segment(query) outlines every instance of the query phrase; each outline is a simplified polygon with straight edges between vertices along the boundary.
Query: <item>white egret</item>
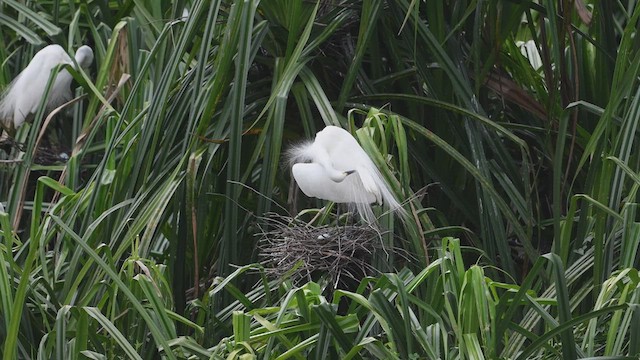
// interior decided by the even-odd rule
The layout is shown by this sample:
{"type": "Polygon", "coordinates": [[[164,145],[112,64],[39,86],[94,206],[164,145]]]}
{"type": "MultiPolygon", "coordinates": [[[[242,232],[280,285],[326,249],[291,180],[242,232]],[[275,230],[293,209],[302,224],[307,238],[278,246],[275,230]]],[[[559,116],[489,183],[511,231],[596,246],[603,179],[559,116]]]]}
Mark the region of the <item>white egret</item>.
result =
{"type": "Polygon", "coordinates": [[[372,203],[384,204],[392,210],[398,211],[404,216],[404,211],[392,193],[382,175],[371,159],[348,131],[336,126],[327,126],[321,131],[317,133],[314,141],[306,142],[289,150],[288,155],[292,168],[293,177],[301,190],[307,196],[335,202],[353,204],[363,219],[371,224],[375,224],[375,217],[371,208],[372,203]]]}
{"type": "MultiPolygon", "coordinates": [[[[26,121],[30,121],[36,112],[43,96],[52,69],[61,64],[74,65],[72,59],[60,45],[48,45],[36,53],[28,65],[11,83],[0,101],[0,123],[6,130],[13,132],[26,121]]],[[[71,99],[72,95],[70,87],[73,76],[64,68],[57,75],[48,95],[45,110],[50,111],[71,99]]],[[[76,52],[75,59],[78,65],[85,69],[90,66],[94,58],[92,49],[87,46],[81,46],[76,52]]]]}
{"type": "Polygon", "coordinates": [[[521,41],[516,41],[515,44],[520,50],[523,56],[525,56],[529,61],[531,65],[536,71],[542,67],[543,63],[535,41],[531,40],[525,41],[527,42],[521,41]]]}

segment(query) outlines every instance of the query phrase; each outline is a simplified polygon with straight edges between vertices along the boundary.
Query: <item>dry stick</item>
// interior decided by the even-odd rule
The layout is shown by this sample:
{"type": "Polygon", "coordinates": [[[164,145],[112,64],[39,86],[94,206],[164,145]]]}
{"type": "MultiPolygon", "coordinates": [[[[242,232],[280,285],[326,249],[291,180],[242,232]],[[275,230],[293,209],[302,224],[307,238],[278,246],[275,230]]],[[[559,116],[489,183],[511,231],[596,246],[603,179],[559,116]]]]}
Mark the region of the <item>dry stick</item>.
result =
{"type": "Polygon", "coordinates": [[[322,214],[322,213],[327,211],[327,206],[323,206],[316,214],[307,224],[307,226],[314,226],[312,225],[322,214]]]}
{"type": "MultiPolygon", "coordinates": [[[[31,159],[35,157],[37,150],[39,144],[44,134],[46,129],[55,115],[61,111],[68,106],[78,101],[84,97],[84,95],[71,100],[54,109],[46,118],[41,128],[37,139],[32,150],[31,159]]],[[[21,190],[18,206],[14,215],[13,226],[14,229],[17,229],[19,225],[24,206],[24,200],[26,193],[26,185],[30,176],[31,170],[31,164],[30,164],[20,184],[21,190]]]]}
{"type": "MultiPolygon", "coordinates": [[[[78,137],[75,144],[70,157],[75,155],[80,152],[88,135],[92,129],[96,126],[103,113],[107,110],[107,108],[119,93],[124,85],[130,78],[130,74],[122,74],[117,86],[103,105],[98,112],[94,117],[89,125],[82,132],[78,137]]],[[[58,180],[58,183],[62,184],[68,168],[66,163],[63,169],[58,180]]],[[[55,192],[52,198],[51,204],[56,202],[60,196],[60,192],[55,192]]]]}
{"type": "Polygon", "coordinates": [[[86,138],[92,129],[96,126],[98,121],[103,113],[108,109],[113,109],[110,105],[111,103],[119,93],[126,82],[130,79],[130,75],[125,73],[121,77],[116,88],[109,96],[103,104],[98,113],[94,117],[89,125],[82,132],[78,137],[75,144],[72,154],[77,154],[81,150],[82,146],[86,140],[86,138]]]}
{"type": "MultiPolygon", "coordinates": [[[[418,233],[420,238],[423,249],[426,265],[430,265],[430,262],[426,240],[423,229],[421,221],[420,221],[418,213],[413,201],[409,200],[409,205],[411,209],[411,213],[413,216],[415,222],[418,229],[418,233]]],[[[426,190],[426,187],[422,188],[426,190]]],[[[417,192],[419,192],[423,189],[421,189],[417,192]]]]}
{"type": "MultiPolygon", "coordinates": [[[[95,117],[90,125],[83,132],[76,141],[76,145],[73,150],[72,155],[76,154],[80,147],[78,145],[83,143],[83,141],[88,133],[96,124],[99,117],[105,110],[119,92],[124,84],[131,76],[127,74],[123,74],[117,87],[95,117]]],[[[73,99],[62,105],[54,109],[46,118],[40,131],[33,149],[32,158],[34,157],[40,142],[47,128],[54,116],[68,106],[84,98],[87,95],[83,95],[73,99]]],[[[26,194],[26,183],[31,173],[31,169],[27,169],[26,175],[22,178],[22,190],[18,207],[14,219],[14,228],[18,227],[24,207],[24,198],[26,194]]],[[[65,164],[58,181],[61,185],[67,170],[67,165],[65,164]]],[[[59,193],[55,192],[52,198],[51,204],[55,203],[59,197],[59,193]]]]}
{"type": "Polygon", "coordinates": [[[20,163],[23,161],[20,159],[13,159],[11,160],[0,160],[0,164],[15,164],[20,163]]]}

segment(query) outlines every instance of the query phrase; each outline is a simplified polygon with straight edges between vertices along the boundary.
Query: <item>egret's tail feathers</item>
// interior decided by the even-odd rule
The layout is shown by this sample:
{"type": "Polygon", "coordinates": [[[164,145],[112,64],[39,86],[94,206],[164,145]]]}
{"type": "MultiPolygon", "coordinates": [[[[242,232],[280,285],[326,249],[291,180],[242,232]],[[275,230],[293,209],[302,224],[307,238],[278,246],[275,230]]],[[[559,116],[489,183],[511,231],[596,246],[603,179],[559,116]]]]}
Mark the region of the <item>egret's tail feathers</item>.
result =
{"type": "Polygon", "coordinates": [[[341,131],[331,135],[326,128],[322,133],[318,133],[315,141],[306,141],[290,147],[285,154],[287,162],[299,187],[307,196],[336,202],[349,204],[350,210],[356,210],[362,219],[371,225],[376,227],[377,219],[370,205],[377,203],[397,214],[405,221],[409,216],[395,196],[379,170],[350,134],[348,134],[348,143],[345,147],[340,141],[341,131]],[[331,141],[330,136],[337,136],[337,147],[331,147],[331,141]]]}
{"type": "Polygon", "coordinates": [[[405,220],[408,216],[408,214],[391,190],[387,182],[385,181],[383,176],[378,169],[374,167],[373,172],[374,175],[371,180],[374,182],[378,191],[376,196],[379,203],[381,203],[390,210],[394,212],[399,215],[402,220],[405,220]]]}
{"type": "Polygon", "coordinates": [[[398,214],[403,222],[408,216],[406,211],[393,193],[380,171],[371,163],[371,168],[366,171],[358,171],[360,186],[366,191],[354,191],[357,197],[359,193],[361,198],[354,201],[356,210],[365,221],[370,224],[375,226],[378,220],[374,214],[371,205],[373,203],[377,203],[384,206],[389,211],[398,214]]]}
{"type": "Polygon", "coordinates": [[[384,182],[376,181],[381,176],[380,174],[372,163],[367,166],[361,166],[358,170],[358,174],[362,183],[363,189],[375,196],[375,202],[379,204],[383,204],[383,200],[381,197],[381,193],[379,189],[387,185],[384,182]],[[382,183],[382,186],[379,184],[382,183]]]}
{"type": "Polygon", "coordinates": [[[349,204],[355,206],[355,210],[366,223],[375,227],[377,223],[377,219],[370,204],[364,203],[359,203],[361,202],[357,203],[349,204]]]}

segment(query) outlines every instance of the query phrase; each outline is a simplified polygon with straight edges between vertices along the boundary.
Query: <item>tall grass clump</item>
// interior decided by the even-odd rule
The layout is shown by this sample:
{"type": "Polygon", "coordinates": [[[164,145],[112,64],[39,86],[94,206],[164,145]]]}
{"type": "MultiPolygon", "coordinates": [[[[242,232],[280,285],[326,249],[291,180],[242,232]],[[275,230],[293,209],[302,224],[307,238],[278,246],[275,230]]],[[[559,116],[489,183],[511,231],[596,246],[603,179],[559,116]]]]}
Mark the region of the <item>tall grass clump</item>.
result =
{"type": "Polygon", "coordinates": [[[640,183],[637,138],[640,66],[637,3],[579,0],[517,2],[500,0],[478,1],[245,0],[73,1],[26,2],[0,1],[0,89],[4,89],[44,44],[56,43],[70,50],[87,43],[95,50],[95,64],[87,72],[73,72],[76,99],[50,114],[39,108],[31,125],[21,127],[14,140],[24,145],[2,156],[0,167],[0,339],[3,358],[370,358],[517,359],[634,358],[639,354],[637,188],[640,183]],[[371,271],[340,288],[322,271],[302,280],[285,271],[275,277],[259,263],[259,234],[268,233],[267,213],[316,226],[343,226],[336,205],[298,195],[281,156],[288,146],[310,138],[327,124],[349,129],[376,164],[409,215],[403,220],[377,210],[381,247],[371,258],[371,271]]]}

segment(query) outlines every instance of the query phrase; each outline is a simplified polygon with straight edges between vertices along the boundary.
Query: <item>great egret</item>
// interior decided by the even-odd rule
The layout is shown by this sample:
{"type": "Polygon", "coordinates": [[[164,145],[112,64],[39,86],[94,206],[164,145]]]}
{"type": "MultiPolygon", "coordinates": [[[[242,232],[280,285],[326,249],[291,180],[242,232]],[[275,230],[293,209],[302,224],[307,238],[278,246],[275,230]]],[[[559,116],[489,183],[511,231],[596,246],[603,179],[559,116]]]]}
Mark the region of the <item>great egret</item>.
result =
{"type": "Polygon", "coordinates": [[[521,41],[515,41],[516,46],[520,49],[523,56],[525,56],[529,61],[532,67],[537,71],[543,65],[541,57],[536,44],[533,40],[529,40],[525,42],[521,41]]]}
{"type": "MultiPolygon", "coordinates": [[[[0,101],[0,123],[8,132],[13,132],[26,121],[30,121],[37,110],[46,87],[52,69],[61,64],[74,65],[72,59],[60,45],[48,45],[36,53],[28,65],[11,83],[0,101]]],[[[59,72],[49,92],[45,108],[50,111],[71,99],[72,94],[70,88],[72,76],[65,68],[59,72]]],[[[84,68],[89,68],[94,58],[92,49],[86,45],[80,47],[76,52],[75,59],[78,65],[84,68]]]]}
{"type": "Polygon", "coordinates": [[[354,204],[358,212],[364,220],[371,224],[375,224],[375,217],[371,208],[372,203],[384,204],[392,210],[397,211],[404,215],[404,211],[392,193],[382,175],[373,162],[351,134],[342,128],[334,126],[327,126],[321,131],[317,133],[313,142],[309,141],[291,148],[288,153],[294,179],[304,194],[308,196],[340,203],[354,204]]]}

